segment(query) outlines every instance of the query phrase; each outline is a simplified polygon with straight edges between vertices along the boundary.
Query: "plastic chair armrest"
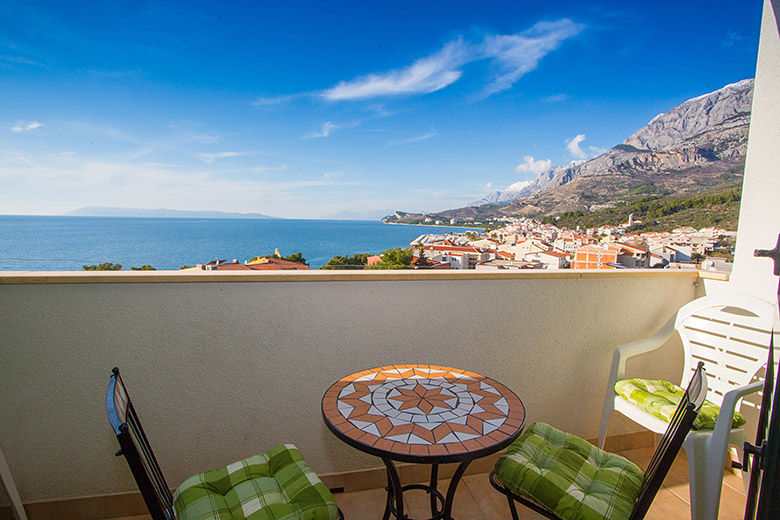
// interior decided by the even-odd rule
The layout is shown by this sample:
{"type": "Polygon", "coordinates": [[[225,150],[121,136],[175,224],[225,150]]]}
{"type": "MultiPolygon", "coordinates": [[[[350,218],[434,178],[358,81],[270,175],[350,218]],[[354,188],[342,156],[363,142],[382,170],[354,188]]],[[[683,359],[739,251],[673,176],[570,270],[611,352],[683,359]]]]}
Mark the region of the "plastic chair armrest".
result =
{"type": "Polygon", "coordinates": [[[763,388],[764,384],[761,380],[747,385],[736,388],[726,393],[721,404],[720,412],[713,431],[714,432],[724,431],[726,436],[732,429],[733,418],[738,401],[747,395],[757,392],[763,388]]]}

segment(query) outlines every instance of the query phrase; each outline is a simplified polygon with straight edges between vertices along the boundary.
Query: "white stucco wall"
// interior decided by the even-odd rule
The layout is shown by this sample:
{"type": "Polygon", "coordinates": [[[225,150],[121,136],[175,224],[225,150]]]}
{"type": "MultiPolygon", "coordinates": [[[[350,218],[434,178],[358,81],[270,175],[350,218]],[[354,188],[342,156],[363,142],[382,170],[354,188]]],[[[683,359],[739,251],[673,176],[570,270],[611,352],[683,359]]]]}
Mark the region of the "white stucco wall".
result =
{"type": "MultiPolygon", "coordinates": [[[[513,389],[527,405],[528,421],[544,420],[584,437],[596,437],[608,371],[614,346],[653,334],[675,310],[698,295],[693,275],[655,271],[651,273],[598,273],[582,277],[538,275],[490,279],[473,273],[456,280],[428,280],[229,283],[179,283],[3,284],[0,278],[0,440],[24,502],[131,491],[135,487],[125,461],[112,455],[118,447],[105,414],[105,392],[111,366],[119,366],[170,485],[175,486],[192,473],[220,466],[287,441],[297,444],[318,473],[380,466],[380,462],[339,442],[325,427],[320,416],[320,397],[332,382],[354,371],[390,363],[431,363],[465,368],[495,378],[513,389]],[[464,311],[453,315],[447,302],[468,302],[464,311]]],[[[682,359],[673,344],[628,368],[638,375],[674,378],[682,359]]],[[[610,434],[622,430],[618,420],[610,434]]]]}
{"type": "Polygon", "coordinates": [[[730,285],[732,290],[753,294],[776,302],[778,279],[773,275],[772,262],[768,259],[752,257],[754,249],[773,249],[780,232],[780,25],[780,0],[765,0],[764,4],[747,153],[734,269],[730,285]]]}

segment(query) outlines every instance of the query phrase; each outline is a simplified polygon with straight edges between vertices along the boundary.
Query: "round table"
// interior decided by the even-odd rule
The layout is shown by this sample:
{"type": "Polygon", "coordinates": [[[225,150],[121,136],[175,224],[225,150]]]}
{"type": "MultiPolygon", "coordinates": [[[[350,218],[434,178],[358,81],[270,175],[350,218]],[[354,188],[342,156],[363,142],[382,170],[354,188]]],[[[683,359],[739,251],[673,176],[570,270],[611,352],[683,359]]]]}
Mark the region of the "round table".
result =
{"type": "Polygon", "coordinates": [[[432,520],[450,520],[455,490],[471,460],[494,453],[508,446],[521,434],[525,418],[525,410],[521,401],[511,390],[494,380],[469,371],[433,365],[390,365],[357,372],[335,382],[323,395],[322,414],[327,427],[342,441],[362,451],[382,458],[388,472],[387,501],[383,519],[387,520],[392,515],[404,520],[402,492],[411,489],[423,489],[430,494],[432,520]],[[430,485],[402,485],[393,461],[432,464],[430,485]],[[438,464],[459,463],[444,497],[437,489],[438,464]]]}

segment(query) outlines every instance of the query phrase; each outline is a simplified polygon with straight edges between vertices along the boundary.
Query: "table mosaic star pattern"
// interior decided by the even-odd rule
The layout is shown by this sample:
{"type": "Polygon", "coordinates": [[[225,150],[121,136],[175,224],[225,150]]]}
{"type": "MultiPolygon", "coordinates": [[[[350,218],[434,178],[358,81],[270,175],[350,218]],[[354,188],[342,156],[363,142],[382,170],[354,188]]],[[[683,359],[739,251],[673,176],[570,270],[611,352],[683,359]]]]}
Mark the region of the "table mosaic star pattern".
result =
{"type": "Polygon", "coordinates": [[[332,426],[342,434],[357,442],[391,454],[423,456],[445,456],[491,448],[516,434],[523,424],[524,410],[521,402],[512,392],[498,382],[474,373],[457,369],[428,365],[392,365],[364,371],[345,377],[330,388],[323,399],[323,413],[332,426]]]}

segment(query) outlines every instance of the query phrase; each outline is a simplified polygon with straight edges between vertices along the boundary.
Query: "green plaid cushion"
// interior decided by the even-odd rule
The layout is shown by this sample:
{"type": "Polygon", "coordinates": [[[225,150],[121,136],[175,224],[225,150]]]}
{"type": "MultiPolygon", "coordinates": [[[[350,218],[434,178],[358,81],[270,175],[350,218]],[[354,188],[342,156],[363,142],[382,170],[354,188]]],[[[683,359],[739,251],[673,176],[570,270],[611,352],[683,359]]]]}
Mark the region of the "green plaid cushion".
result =
{"type": "Polygon", "coordinates": [[[309,467],[295,446],[289,444],[275,447],[266,453],[241,460],[220,469],[197,474],[184,481],[174,494],[174,506],[178,520],[332,520],[337,517],[337,506],[331,493],[309,467]]]}
{"type": "Polygon", "coordinates": [[[528,497],[561,518],[568,520],[612,520],[629,518],[644,478],[643,472],[634,464],[623,457],[605,452],[580,438],[556,429],[545,423],[535,423],[518,438],[496,464],[495,471],[498,478],[513,493],[528,497]]]}
{"type": "MultiPolygon", "coordinates": [[[[617,394],[641,409],[664,421],[668,422],[677,408],[684,393],[683,389],[669,382],[663,380],[625,379],[617,382],[614,387],[617,394]]],[[[693,429],[714,429],[720,410],[718,406],[706,400],[693,424],[693,429]]],[[[740,412],[735,412],[732,424],[732,428],[739,428],[746,423],[745,417],[740,412]]]]}

